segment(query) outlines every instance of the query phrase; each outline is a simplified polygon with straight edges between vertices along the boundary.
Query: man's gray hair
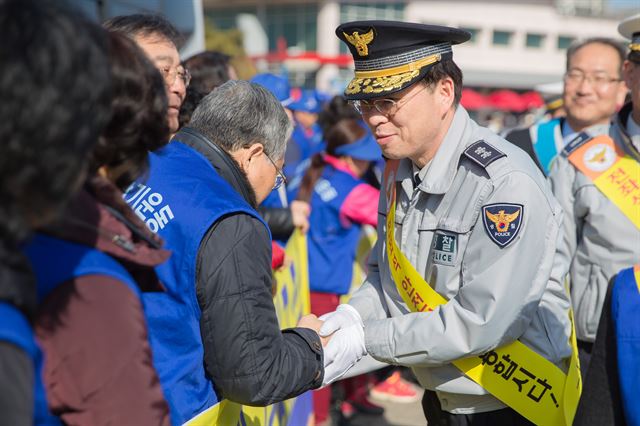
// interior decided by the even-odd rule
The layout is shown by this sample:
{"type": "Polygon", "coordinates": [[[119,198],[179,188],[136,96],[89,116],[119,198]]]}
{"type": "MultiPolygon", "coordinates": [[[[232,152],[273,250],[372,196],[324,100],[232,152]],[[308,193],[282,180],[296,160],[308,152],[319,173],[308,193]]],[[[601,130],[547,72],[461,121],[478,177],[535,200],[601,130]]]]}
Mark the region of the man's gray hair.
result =
{"type": "Polygon", "coordinates": [[[205,96],[193,113],[189,126],[198,131],[225,151],[229,153],[256,143],[263,144],[265,153],[273,160],[277,161],[283,158],[288,140],[293,130],[292,124],[280,102],[267,90],[259,85],[245,81],[237,80],[231,80],[218,87],[205,96]]]}

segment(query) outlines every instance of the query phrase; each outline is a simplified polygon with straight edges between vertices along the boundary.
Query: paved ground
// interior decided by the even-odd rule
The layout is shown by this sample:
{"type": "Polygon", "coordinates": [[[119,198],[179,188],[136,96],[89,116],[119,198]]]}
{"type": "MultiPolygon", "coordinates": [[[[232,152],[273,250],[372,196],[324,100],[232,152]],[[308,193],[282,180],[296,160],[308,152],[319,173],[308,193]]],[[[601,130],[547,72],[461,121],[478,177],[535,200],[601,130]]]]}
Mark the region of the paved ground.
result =
{"type": "MultiPolygon", "coordinates": [[[[359,414],[355,415],[347,424],[350,426],[425,426],[426,422],[420,401],[413,403],[403,404],[379,401],[372,399],[376,403],[385,407],[385,412],[383,416],[374,416],[359,414]]],[[[336,422],[334,425],[338,426],[342,426],[336,422]]]]}

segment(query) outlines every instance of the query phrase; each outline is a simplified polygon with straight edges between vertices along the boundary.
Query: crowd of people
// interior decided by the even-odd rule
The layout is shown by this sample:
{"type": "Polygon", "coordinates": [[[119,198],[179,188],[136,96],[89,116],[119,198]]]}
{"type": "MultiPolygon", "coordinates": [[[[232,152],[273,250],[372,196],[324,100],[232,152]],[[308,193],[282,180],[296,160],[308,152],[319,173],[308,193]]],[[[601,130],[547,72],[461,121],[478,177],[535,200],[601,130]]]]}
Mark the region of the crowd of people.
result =
{"type": "Polygon", "coordinates": [[[640,14],[624,20],[618,30],[630,45],[602,37],[578,41],[567,51],[562,114],[500,136],[476,123],[460,104],[464,75],[453,59],[453,46],[470,40],[468,31],[441,26],[387,21],[362,21],[343,23],[335,30],[354,58],[355,74],[343,93],[328,100],[315,90],[292,90],[285,76],[258,74],[249,81],[240,80],[227,55],[208,51],[180,60],[181,33],[160,15],[137,14],[115,17],[100,25],[54,1],[0,0],[3,117],[0,157],[0,425],[181,425],[224,401],[263,407],[312,391],[315,425],[332,425],[332,401],[344,421],[355,412],[379,414],[384,410],[369,399],[369,392],[407,402],[420,397],[428,425],[640,424],[640,409],[635,402],[640,383],[640,14]],[[295,230],[306,235],[311,312],[294,327],[281,330],[273,301],[277,286],[273,271],[288,266],[283,245],[295,230]],[[353,266],[364,227],[376,228],[377,241],[370,254],[364,283],[354,283],[353,266]],[[355,365],[388,365],[383,374],[349,375],[355,365]]]}

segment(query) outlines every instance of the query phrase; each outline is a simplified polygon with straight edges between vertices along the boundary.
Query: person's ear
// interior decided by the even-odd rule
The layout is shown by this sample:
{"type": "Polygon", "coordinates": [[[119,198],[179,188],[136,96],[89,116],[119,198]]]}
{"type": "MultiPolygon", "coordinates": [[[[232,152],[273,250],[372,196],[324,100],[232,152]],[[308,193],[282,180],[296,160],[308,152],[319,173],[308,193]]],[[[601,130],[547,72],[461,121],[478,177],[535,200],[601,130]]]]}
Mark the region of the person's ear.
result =
{"type": "Polygon", "coordinates": [[[447,76],[441,80],[437,83],[436,94],[438,95],[442,108],[442,113],[445,114],[452,106],[454,101],[455,93],[455,85],[452,79],[447,76]]]}
{"type": "Polygon", "coordinates": [[[255,161],[260,155],[264,153],[264,148],[262,144],[258,143],[254,143],[249,146],[239,149],[241,150],[236,151],[234,156],[241,167],[246,173],[252,161],[255,161]]]}
{"type": "Polygon", "coordinates": [[[623,84],[620,85],[619,92],[617,96],[617,104],[622,105],[628,91],[633,85],[633,72],[636,67],[640,66],[635,64],[628,60],[625,60],[623,64],[622,76],[623,84]]]}
{"type": "Polygon", "coordinates": [[[254,161],[260,156],[265,154],[264,151],[264,146],[260,143],[254,143],[247,148],[246,149],[246,153],[249,163],[250,161],[254,161]]]}

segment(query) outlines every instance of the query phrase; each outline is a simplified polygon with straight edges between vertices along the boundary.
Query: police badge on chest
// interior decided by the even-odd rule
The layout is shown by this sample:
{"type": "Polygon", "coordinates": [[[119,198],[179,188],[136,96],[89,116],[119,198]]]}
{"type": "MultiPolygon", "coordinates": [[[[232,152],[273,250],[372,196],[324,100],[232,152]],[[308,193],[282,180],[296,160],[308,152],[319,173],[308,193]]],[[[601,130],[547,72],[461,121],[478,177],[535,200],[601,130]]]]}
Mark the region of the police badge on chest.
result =
{"type": "Polygon", "coordinates": [[[436,231],[433,239],[431,259],[433,263],[450,266],[454,266],[456,261],[458,245],[458,237],[456,234],[446,233],[442,231],[436,231]]]}

